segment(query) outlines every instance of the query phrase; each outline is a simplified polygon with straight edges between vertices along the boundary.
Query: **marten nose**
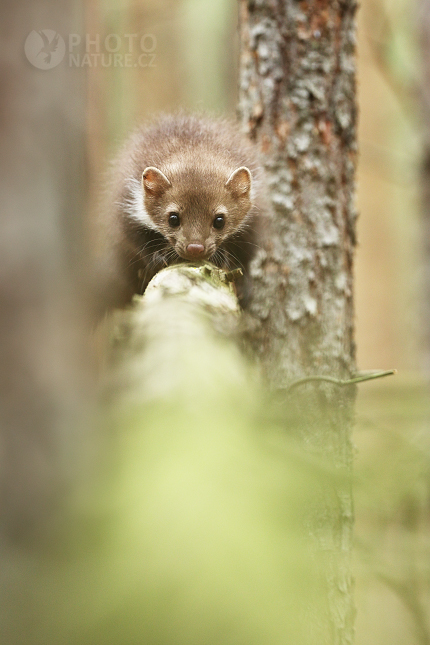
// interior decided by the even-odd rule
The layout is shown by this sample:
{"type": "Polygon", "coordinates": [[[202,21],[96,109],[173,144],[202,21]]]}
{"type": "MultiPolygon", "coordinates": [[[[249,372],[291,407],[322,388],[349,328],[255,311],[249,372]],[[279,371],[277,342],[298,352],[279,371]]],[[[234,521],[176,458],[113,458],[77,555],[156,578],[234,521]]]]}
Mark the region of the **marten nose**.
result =
{"type": "Polygon", "coordinates": [[[195,243],[190,243],[186,248],[187,253],[189,256],[196,257],[200,256],[204,253],[205,249],[204,245],[195,243]]]}

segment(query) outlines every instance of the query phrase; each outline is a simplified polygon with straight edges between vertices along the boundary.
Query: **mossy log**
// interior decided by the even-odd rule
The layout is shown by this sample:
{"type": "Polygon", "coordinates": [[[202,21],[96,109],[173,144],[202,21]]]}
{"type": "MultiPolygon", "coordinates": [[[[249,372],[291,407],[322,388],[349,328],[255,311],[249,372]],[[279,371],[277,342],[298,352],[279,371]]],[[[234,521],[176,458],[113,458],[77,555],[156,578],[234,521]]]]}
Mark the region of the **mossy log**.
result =
{"type": "Polygon", "coordinates": [[[168,268],[156,275],[143,296],[136,297],[130,309],[116,313],[112,321],[109,376],[104,392],[105,416],[103,427],[115,466],[101,487],[103,492],[89,502],[91,509],[106,508],[107,526],[102,541],[109,567],[103,572],[103,562],[98,560],[99,581],[85,589],[85,603],[92,605],[95,596],[103,612],[92,619],[89,630],[79,633],[80,643],[124,642],[208,644],[243,643],[249,645],[321,642],[324,606],[322,566],[311,547],[305,518],[312,505],[313,492],[328,477],[306,459],[294,442],[266,411],[267,399],[257,371],[242,350],[240,309],[234,290],[233,276],[208,265],[196,266],[183,265],[168,268]]]}
{"type": "Polygon", "coordinates": [[[327,642],[330,626],[326,619],[325,564],[315,551],[308,519],[315,503],[315,491],[332,487],[332,476],[301,450],[287,431],[286,422],[269,413],[268,400],[255,368],[251,367],[240,345],[240,310],[229,275],[210,267],[177,266],[158,273],[142,297],[136,298],[129,310],[116,312],[111,321],[110,362],[104,387],[100,426],[91,457],[92,472],[67,501],[41,544],[9,555],[9,568],[14,574],[7,583],[7,597],[15,600],[0,607],[1,627],[9,644],[56,645],[165,644],[174,645],[248,645],[327,642]]]}

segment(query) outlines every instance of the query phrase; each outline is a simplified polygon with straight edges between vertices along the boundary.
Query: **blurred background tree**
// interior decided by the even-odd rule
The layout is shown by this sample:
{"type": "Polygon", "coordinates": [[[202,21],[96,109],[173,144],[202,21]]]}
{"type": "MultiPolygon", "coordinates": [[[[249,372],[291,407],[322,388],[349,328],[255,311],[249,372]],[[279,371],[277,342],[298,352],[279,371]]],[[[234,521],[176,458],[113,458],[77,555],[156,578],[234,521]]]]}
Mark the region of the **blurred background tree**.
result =
{"type": "Polygon", "coordinates": [[[73,33],[82,29],[81,15],[76,4],[64,0],[40,4],[25,0],[21,4],[7,3],[2,7],[0,65],[2,92],[0,103],[0,191],[2,207],[0,245],[0,443],[0,496],[2,537],[20,539],[23,532],[36,530],[42,518],[49,517],[60,493],[67,489],[81,465],[81,449],[89,432],[85,419],[91,391],[88,375],[88,346],[83,334],[85,314],[88,249],[85,244],[85,202],[86,194],[84,77],[79,70],[67,70],[63,65],[48,71],[33,68],[23,54],[24,42],[33,29],[43,29],[52,22],[61,33],[73,33]]]}
{"type": "Polygon", "coordinates": [[[382,366],[394,365],[402,370],[414,371],[420,368],[423,345],[423,322],[419,315],[422,297],[420,273],[423,256],[420,244],[419,199],[418,175],[421,151],[421,136],[418,97],[413,95],[419,75],[420,64],[417,47],[417,4],[408,0],[364,2],[359,17],[359,97],[361,112],[359,123],[359,139],[361,154],[358,177],[359,233],[359,246],[356,265],[356,299],[358,363],[364,369],[375,363],[382,366]]]}
{"type": "Polygon", "coordinates": [[[427,375],[430,375],[430,1],[422,0],[418,4],[418,10],[420,54],[422,65],[417,81],[418,85],[418,95],[421,99],[422,145],[421,180],[421,223],[423,264],[421,274],[422,299],[421,308],[422,323],[423,358],[422,363],[427,375]]]}

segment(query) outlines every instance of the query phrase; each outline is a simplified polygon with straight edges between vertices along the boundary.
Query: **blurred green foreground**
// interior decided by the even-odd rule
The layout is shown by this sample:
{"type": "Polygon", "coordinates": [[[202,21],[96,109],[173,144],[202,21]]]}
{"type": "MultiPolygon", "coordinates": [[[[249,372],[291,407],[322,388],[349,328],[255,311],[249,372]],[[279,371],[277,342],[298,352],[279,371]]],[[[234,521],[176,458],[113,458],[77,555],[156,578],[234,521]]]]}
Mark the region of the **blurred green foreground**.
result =
{"type": "MultiPolygon", "coordinates": [[[[213,315],[190,304],[171,297],[156,303],[156,312],[139,302],[133,313],[117,321],[110,380],[104,388],[103,415],[96,451],[99,468],[77,490],[50,528],[48,539],[10,549],[6,577],[9,586],[1,604],[2,643],[49,644],[193,644],[230,643],[252,645],[314,642],[325,629],[324,575],[308,526],[315,491],[332,487],[331,476],[304,456],[282,426],[266,419],[265,398],[257,378],[234,341],[208,323],[213,315]]],[[[233,334],[236,316],[234,307],[217,321],[223,327],[228,318],[233,334]]]]}
{"type": "Polygon", "coordinates": [[[356,601],[358,609],[356,625],[356,645],[428,645],[430,641],[430,397],[429,386],[413,376],[400,374],[396,377],[362,386],[357,401],[354,439],[357,449],[355,468],[355,505],[356,511],[355,544],[356,601]]]}
{"type": "MultiPolygon", "coordinates": [[[[198,310],[188,302],[169,298],[157,303],[157,317],[140,302],[129,316],[117,320],[110,381],[106,384],[93,474],[72,494],[40,540],[5,548],[0,624],[1,642],[10,645],[102,644],[187,645],[235,644],[254,645],[334,643],[329,617],[330,577],[336,569],[336,555],[332,550],[332,519],[317,507],[335,496],[343,477],[303,449],[296,440],[300,418],[289,413],[290,403],[279,405],[263,389],[256,373],[224,329],[219,334],[211,312],[198,310]],[[316,533],[314,515],[321,518],[316,533]]],[[[427,643],[429,584],[429,403],[426,391],[415,384],[396,386],[392,383],[363,384],[358,406],[356,498],[357,528],[358,642],[375,645],[427,643]],[[374,615],[393,610],[392,597],[402,610],[377,629],[374,615]],[[362,612],[363,598],[372,598],[368,613],[362,612]]],[[[234,337],[235,308],[229,314],[234,337]]]]}

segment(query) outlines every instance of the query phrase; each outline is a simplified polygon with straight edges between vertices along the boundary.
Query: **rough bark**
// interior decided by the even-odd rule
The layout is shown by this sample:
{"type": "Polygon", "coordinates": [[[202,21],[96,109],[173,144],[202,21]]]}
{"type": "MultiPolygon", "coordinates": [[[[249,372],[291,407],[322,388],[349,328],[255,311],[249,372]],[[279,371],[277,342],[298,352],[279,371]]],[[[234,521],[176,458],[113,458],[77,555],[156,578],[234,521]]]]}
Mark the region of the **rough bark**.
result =
{"type": "Polygon", "coordinates": [[[291,379],[310,372],[327,373],[342,376],[350,374],[354,367],[352,283],[355,211],[354,202],[354,179],[356,144],[355,63],[354,0],[333,2],[255,1],[241,0],[241,44],[240,115],[245,128],[260,147],[265,163],[273,208],[270,219],[271,237],[260,254],[254,268],[255,298],[252,312],[262,326],[257,348],[265,359],[271,381],[280,388],[291,379]]]}
{"type": "MultiPolygon", "coordinates": [[[[253,266],[254,295],[252,340],[273,388],[285,388],[292,380],[311,374],[325,374],[341,378],[349,377],[354,371],[352,271],[356,213],[354,202],[354,183],[356,148],[355,58],[355,0],[318,0],[298,2],[294,0],[240,0],[240,26],[241,48],[239,113],[243,126],[259,147],[264,161],[272,209],[266,216],[268,234],[253,266]]],[[[326,491],[318,494],[311,523],[313,532],[329,567],[327,579],[327,624],[321,627],[320,642],[351,644],[353,637],[353,609],[350,561],[352,538],[352,500],[348,477],[351,471],[352,453],[350,439],[353,389],[341,392],[334,387],[314,386],[307,386],[307,398],[299,405],[307,411],[302,424],[304,440],[311,450],[327,457],[331,465],[347,476],[335,490],[336,504],[326,491]],[[322,534],[321,527],[331,525],[330,538],[322,534]]]]}

